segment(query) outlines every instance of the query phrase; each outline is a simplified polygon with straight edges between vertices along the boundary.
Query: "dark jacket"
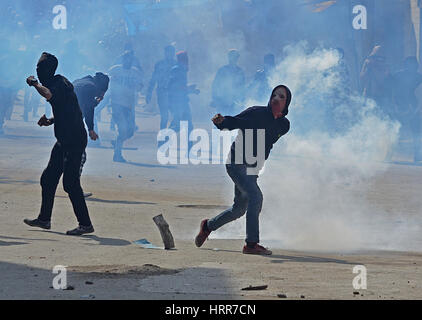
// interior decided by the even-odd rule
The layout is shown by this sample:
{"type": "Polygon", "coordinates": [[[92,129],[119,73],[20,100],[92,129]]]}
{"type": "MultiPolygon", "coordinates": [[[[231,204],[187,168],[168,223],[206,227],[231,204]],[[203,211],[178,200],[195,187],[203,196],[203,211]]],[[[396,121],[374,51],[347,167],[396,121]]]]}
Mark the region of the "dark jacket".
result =
{"type": "Polygon", "coordinates": [[[94,110],[98,103],[95,98],[100,95],[100,91],[97,87],[94,78],[91,76],[86,76],[86,77],[73,81],[74,90],[77,96],[80,107],[87,126],[89,131],[94,130],[94,110]]]}
{"type": "Polygon", "coordinates": [[[77,97],[74,91],[74,88],[71,82],[61,75],[55,75],[53,80],[46,85],[52,94],[52,98],[48,102],[51,104],[54,117],[54,128],[55,136],[60,144],[66,149],[85,150],[87,143],[87,133],[83,121],[82,113],[79,106],[77,97]]]}
{"type": "Polygon", "coordinates": [[[150,98],[154,89],[155,85],[157,85],[157,93],[161,93],[167,91],[171,71],[173,67],[177,64],[176,60],[169,60],[165,59],[156,63],[154,69],[148,88],[147,94],[150,98]]]}
{"type": "Polygon", "coordinates": [[[187,74],[188,70],[185,66],[181,64],[177,64],[171,69],[169,82],[168,85],[168,96],[170,109],[177,112],[189,108],[189,98],[188,96],[189,92],[187,80],[187,74]]]}
{"type": "MultiPolygon", "coordinates": [[[[236,116],[225,116],[224,122],[215,126],[221,130],[226,129],[231,130],[240,129],[242,133],[231,146],[230,157],[230,164],[243,164],[249,167],[256,168],[259,163],[248,163],[245,153],[251,154],[251,147],[247,140],[245,143],[246,133],[246,129],[252,129],[253,137],[253,156],[257,156],[258,144],[257,140],[258,136],[257,132],[260,128],[265,130],[265,160],[267,160],[273,146],[281,136],[285,135],[290,130],[290,122],[285,116],[275,120],[271,109],[271,98],[274,92],[279,86],[273,89],[270,99],[270,101],[267,106],[257,106],[251,107],[236,116]],[[241,162],[236,161],[236,151],[241,150],[240,148],[236,149],[236,144],[241,142],[243,143],[242,153],[241,162]]],[[[287,114],[289,105],[291,100],[291,94],[289,89],[285,87],[288,93],[287,102],[287,106],[284,113],[287,114]]]]}

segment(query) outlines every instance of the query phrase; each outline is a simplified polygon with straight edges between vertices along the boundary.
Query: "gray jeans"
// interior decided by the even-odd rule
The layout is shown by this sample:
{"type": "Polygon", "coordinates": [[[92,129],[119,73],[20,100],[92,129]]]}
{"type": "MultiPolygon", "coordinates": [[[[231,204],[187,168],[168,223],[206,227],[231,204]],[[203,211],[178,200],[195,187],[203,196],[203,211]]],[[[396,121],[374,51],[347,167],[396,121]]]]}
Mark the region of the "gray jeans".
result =
{"type": "Polygon", "coordinates": [[[227,172],[235,184],[235,197],[233,207],[223,212],[214,218],[208,221],[208,226],[209,230],[214,231],[224,225],[241,217],[246,213],[246,242],[259,243],[259,215],[262,209],[263,195],[257,183],[258,176],[254,175],[247,175],[245,165],[228,164],[226,166],[227,172]]]}

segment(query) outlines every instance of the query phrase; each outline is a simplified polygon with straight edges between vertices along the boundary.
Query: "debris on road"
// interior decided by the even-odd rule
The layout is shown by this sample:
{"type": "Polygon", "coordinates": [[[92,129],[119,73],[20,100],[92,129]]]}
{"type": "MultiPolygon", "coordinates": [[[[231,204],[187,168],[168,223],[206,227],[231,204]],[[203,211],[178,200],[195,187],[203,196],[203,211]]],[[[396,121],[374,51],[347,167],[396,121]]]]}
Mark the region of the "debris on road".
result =
{"type": "Polygon", "coordinates": [[[264,290],[268,288],[268,285],[255,286],[249,285],[250,286],[240,289],[243,290],[264,290]]]}

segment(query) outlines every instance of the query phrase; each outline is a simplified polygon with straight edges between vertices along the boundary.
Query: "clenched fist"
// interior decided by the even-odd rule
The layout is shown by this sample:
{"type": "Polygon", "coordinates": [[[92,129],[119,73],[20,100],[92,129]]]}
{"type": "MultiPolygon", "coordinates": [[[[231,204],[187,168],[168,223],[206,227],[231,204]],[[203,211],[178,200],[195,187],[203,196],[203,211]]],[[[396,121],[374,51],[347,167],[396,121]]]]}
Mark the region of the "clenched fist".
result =
{"type": "Polygon", "coordinates": [[[28,77],[26,81],[29,86],[34,86],[38,83],[37,79],[33,76],[29,76],[31,77],[28,77]]]}
{"type": "Polygon", "coordinates": [[[220,115],[222,114],[219,114],[215,115],[212,119],[213,123],[216,125],[217,125],[221,124],[224,120],[225,119],[224,116],[220,115]]]}
{"type": "Polygon", "coordinates": [[[53,124],[53,122],[49,119],[47,118],[45,114],[39,119],[38,124],[40,127],[45,126],[49,126],[53,124]]]}

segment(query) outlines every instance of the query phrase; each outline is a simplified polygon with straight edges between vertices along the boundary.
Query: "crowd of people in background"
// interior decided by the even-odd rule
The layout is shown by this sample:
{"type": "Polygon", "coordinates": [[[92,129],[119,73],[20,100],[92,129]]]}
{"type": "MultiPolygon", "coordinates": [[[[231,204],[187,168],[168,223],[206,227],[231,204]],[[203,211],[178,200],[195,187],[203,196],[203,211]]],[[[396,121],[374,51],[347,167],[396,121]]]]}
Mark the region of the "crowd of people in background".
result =
{"type": "MultiPolygon", "coordinates": [[[[148,79],[141,64],[152,63],[138,60],[131,41],[124,45],[122,52],[104,73],[110,75],[110,90],[103,101],[97,103],[90,130],[95,130],[98,134],[98,122],[102,120],[101,113],[105,108],[110,114],[110,129],[116,131],[116,139],[112,142],[114,150],[113,160],[117,162],[125,162],[122,152],[124,142],[133,137],[137,129],[135,108],[138,104],[140,97],[145,96],[144,105],[151,110],[154,90],[156,94],[156,102],[160,117],[159,129],[171,128],[177,132],[180,130],[180,121],[187,121],[189,130],[194,128],[190,100],[191,94],[198,95],[202,92],[196,85],[189,82],[189,53],[185,51],[176,52],[176,48],[172,45],[165,46],[162,58],[155,62],[152,74],[148,79]]],[[[408,133],[411,137],[415,163],[422,160],[422,112],[415,92],[422,81],[422,74],[418,73],[419,65],[417,57],[408,57],[401,63],[393,68],[388,64],[387,53],[382,46],[377,45],[363,62],[360,74],[361,96],[375,101],[381,112],[392,120],[400,122],[402,131],[408,133]]],[[[263,63],[248,82],[245,72],[238,63],[242,53],[235,49],[230,49],[227,54],[228,63],[215,71],[210,91],[209,107],[213,111],[224,114],[231,114],[243,108],[246,102],[257,102],[271,92],[270,78],[276,67],[277,58],[273,53],[264,54],[263,63]]],[[[8,45],[8,50],[3,51],[0,57],[0,65],[5,66],[15,65],[18,72],[12,74],[3,72],[8,69],[0,67],[0,134],[5,134],[4,123],[11,118],[19,91],[24,88],[22,120],[27,121],[31,118],[37,120],[39,109],[48,117],[52,113],[46,103],[22,85],[22,79],[18,76],[25,71],[33,57],[29,58],[22,52],[15,51],[8,45]]],[[[344,49],[335,48],[340,60],[336,66],[341,81],[339,87],[330,97],[327,106],[326,131],[339,132],[345,115],[334,111],[337,105],[341,104],[345,93],[350,94],[350,73],[348,69],[344,49]]],[[[69,41],[62,59],[62,72],[73,81],[89,76],[90,68],[84,64],[86,60],[78,47],[77,41],[69,41]]],[[[386,158],[391,160],[391,153],[386,158]]]]}

